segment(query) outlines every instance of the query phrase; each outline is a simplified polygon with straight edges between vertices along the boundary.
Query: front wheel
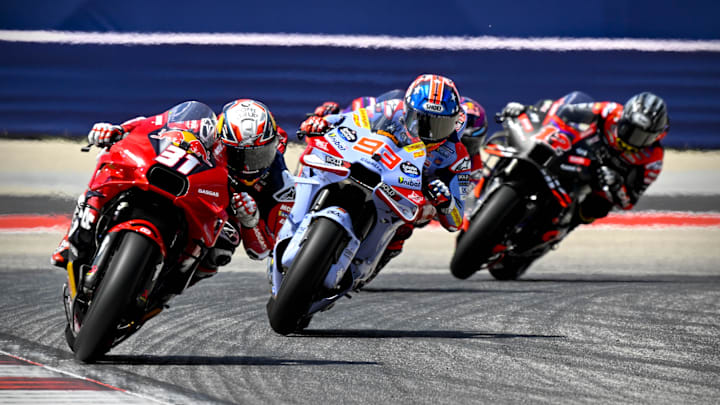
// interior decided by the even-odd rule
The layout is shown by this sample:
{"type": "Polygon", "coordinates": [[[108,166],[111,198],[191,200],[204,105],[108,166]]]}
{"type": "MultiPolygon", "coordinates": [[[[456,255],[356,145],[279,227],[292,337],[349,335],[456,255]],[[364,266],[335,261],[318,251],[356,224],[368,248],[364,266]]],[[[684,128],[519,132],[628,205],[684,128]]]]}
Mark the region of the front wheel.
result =
{"type": "Polygon", "coordinates": [[[488,270],[493,277],[497,280],[502,281],[515,280],[523,274],[535,259],[513,260],[509,258],[506,258],[499,263],[491,266],[488,270]]]}
{"type": "Polygon", "coordinates": [[[335,222],[327,218],[319,217],[309,227],[306,238],[282,281],[276,297],[270,297],[267,306],[267,312],[270,324],[273,330],[278,333],[284,335],[303,329],[309,322],[308,310],[320,291],[323,281],[332,265],[336,260],[343,243],[347,240],[345,229],[335,222]]]}
{"type": "Polygon", "coordinates": [[[76,359],[83,362],[91,362],[108,351],[112,347],[118,322],[130,303],[138,289],[146,268],[151,265],[155,250],[155,246],[153,242],[141,235],[133,232],[127,232],[121,235],[118,248],[114,253],[110,261],[91,302],[87,313],[84,317],[79,331],[73,342],[73,349],[76,359]]]}
{"type": "Polygon", "coordinates": [[[493,247],[500,242],[506,231],[516,220],[514,213],[521,202],[519,193],[511,186],[504,184],[492,193],[476,215],[472,218],[467,231],[458,237],[456,248],[450,263],[451,274],[459,279],[466,279],[476,272],[487,260],[491,256],[493,247]]]}

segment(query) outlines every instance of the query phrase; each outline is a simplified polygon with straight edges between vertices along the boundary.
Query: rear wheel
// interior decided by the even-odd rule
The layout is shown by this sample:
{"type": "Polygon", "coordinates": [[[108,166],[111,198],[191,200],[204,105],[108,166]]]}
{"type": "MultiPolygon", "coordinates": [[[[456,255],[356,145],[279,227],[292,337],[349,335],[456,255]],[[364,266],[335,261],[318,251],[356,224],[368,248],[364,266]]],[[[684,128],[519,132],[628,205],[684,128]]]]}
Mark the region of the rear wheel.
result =
{"type": "Polygon", "coordinates": [[[500,241],[509,226],[514,225],[517,217],[514,213],[521,202],[519,193],[513,188],[507,185],[502,185],[491,194],[480,210],[470,222],[468,230],[458,237],[456,248],[450,263],[451,272],[456,278],[466,279],[476,272],[486,261],[491,256],[493,247],[500,241]]]}
{"type": "Polygon", "coordinates": [[[141,235],[133,232],[127,232],[121,235],[118,248],[115,252],[95,293],[74,342],[73,349],[76,359],[83,362],[91,362],[108,351],[112,346],[118,322],[131,301],[135,296],[146,269],[151,264],[156,249],[153,242],[141,235]]]}
{"type": "Polygon", "coordinates": [[[307,236],[294,261],[284,277],[276,296],[269,299],[267,306],[267,311],[270,324],[275,332],[285,335],[302,329],[309,324],[310,318],[307,313],[312,303],[321,291],[322,283],[330,268],[337,258],[339,250],[346,239],[346,231],[337,223],[327,218],[318,217],[310,226],[307,232],[307,236]]]}

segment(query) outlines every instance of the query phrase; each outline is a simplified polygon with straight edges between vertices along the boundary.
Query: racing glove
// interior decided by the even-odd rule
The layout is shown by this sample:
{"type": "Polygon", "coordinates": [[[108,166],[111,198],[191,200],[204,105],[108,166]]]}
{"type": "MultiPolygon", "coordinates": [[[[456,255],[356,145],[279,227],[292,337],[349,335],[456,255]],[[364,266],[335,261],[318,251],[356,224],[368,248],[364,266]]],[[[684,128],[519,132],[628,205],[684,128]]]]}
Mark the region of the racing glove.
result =
{"type": "Polygon", "coordinates": [[[300,131],[309,134],[321,134],[325,132],[329,129],[329,124],[324,118],[317,116],[311,116],[301,123],[300,127],[300,131]]]}
{"type": "Polygon", "coordinates": [[[601,166],[597,171],[597,175],[598,181],[602,189],[606,186],[610,187],[611,186],[618,182],[619,174],[614,170],[606,166],[601,166]]]}
{"type": "Polygon", "coordinates": [[[428,183],[427,190],[429,197],[430,203],[437,208],[440,212],[446,211],[450,206],[453,201],[452,195],[447,185],[443,181],[439,179],[435,179],[428,183]]]}
{"type": "Polygon", "coordinates": [[[334,102],[330,101],[326,101],[321,105],[315,108],[314,113],[315,116],[322,117],[333,114],[336,114],[340,112],[340,108],[338,104],[334,102]]]}
{"type": "Polygon", "coordinates": [[[259,212],[255,201],[252,196],[245,192],[233,194],[232,201],[231,203],[235,212],[235,215],[242,227],[249,228],[253,228],[259,223],[259,212]]]}
{"type": "Polygon", "coordinates": [[[598,181],[600,188],[604,191],[606,196],[610,201],[624,209],[628,209],[632,207],[632,203],[628,194],[627,189],[623,183],[621,176],[618,172],[606,166],[601,166],[597,172],[598,181]]]}
{"type": "Polygon", "coordinates": [[[113,145],[116,142],[122,139],[124,135],[124,130],[122,126],[108,123],[95,123],[88,135],[88,143],[98,147],[105,147],[113,145]]]}
{"type": "Polygon", "coordinates": [[[525,109],[524,105],[517,102],[509,102],[503,109],[500,116],[507,117],[517,117],[523,113],[525,109]]]}

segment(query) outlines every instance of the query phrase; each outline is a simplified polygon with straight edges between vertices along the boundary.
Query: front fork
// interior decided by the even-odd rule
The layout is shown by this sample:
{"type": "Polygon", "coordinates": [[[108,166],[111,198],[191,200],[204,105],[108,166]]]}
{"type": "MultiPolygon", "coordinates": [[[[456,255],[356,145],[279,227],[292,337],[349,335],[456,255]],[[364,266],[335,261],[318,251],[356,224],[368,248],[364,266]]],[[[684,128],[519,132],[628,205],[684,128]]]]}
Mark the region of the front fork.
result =
{"type": "MultiPolygon", "coordinates": [[[[275,252],[281,256],[274,255],[269,262],[269,274],[272,295],[276,296],[282,281],[284,273],[281,269],[289,268],[295,259],[307,236],[308,229],[317,217],[325,217],[337,223],[345,230],[348,241],[329,270],[323,282],[323,286],[330,290],[335,289],[343,278],[358,250],[361,242],[354,234],[352,223],[352,219],[347,211],[338,207],[328,207],[318,211],[312,211],[307,214],[296,228],[285,249],[281,252],[275,252]]],[[[336,252],[327,252],[332,256],[336,252]]]]}

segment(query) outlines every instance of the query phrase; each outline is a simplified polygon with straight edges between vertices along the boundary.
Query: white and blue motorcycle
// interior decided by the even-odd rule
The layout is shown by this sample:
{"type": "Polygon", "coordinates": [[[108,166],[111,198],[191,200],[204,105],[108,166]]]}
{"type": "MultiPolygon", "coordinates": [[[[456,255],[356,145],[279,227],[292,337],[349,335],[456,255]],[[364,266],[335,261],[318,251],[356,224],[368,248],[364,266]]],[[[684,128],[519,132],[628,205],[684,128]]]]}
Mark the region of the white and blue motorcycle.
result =
{"type": "Polygon", "coordinates": [[[306,137],[308,146],[300,158],[301,167],[299,176],[295,178],[296,186],[295,202],[287,220],[278,235],[268,270],[271,286],[271,296],[267,305],[268,321],[275,332],[285,335],[303,330],[316,312],[329,309],[337,300],[353,290],[359,290],[376,275],[377,264],[396,231],[403,224],[431,217],[435,210],[426,202],[422,188],[422,171],[426,154],[425,145],[421,142],[401,141],[391,134],[383,131],[374,131],[370,124],[365,109],[342,115],[326,134],[306,137]]]}

